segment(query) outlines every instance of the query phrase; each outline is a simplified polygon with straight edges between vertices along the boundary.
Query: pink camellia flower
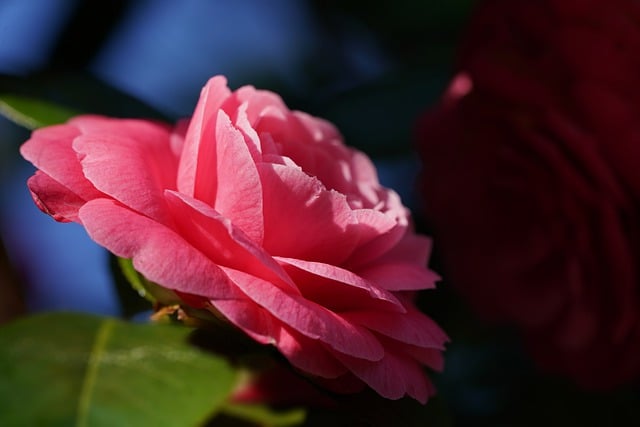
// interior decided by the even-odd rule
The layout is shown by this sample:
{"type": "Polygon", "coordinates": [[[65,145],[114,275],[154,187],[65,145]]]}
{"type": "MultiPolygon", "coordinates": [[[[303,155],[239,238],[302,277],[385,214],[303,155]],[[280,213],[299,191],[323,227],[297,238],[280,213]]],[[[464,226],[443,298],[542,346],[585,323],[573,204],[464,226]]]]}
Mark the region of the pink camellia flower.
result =
{"type": "Polygon", "coordinates": [[[426,267],[431,241],[414,233],[409,214],[396,193],[381,186],[371,161],[362,153],[346,147],[336,129],[327,122],[301,112],[290,111],[276,94],[246,86],[232,93],[221,76],[208,81],[189,123],[181,122],[174,128],[149,121],[79,116],[62,125],[38,129],[22,147],[21,154],[39,169],[27,183],[38,206],[57,220],[80,222],[95,241],[120,257],[132,259],[134,267],[150,281],[177,292],[184,304],[218,314],[261,343],[274,345],[299,370],[338,391],[351,392],[367,384],[385,398],[396,399],[408,395],[424,403],[434,390],[422,367],[442,369],[442,349],[447,338],[440,328],[413,305],[412,296],[416,290],[432,288],[438,277],[426,267]]]}
{"type": "Polygon", "coordinates": [[[438,107],[426,114],[420,128],[420,147],[424,163],[422,184],[426,215],[443,258],[445,273],[481,316],[519,326],[540,365],[550,371],[567,375],[585,387],[607,389],[639,378],[640,374],[640,91],[640,3],[636,1],[492,0],[481,3],[466,35],[459,59],[459,71],[438,107]]]}

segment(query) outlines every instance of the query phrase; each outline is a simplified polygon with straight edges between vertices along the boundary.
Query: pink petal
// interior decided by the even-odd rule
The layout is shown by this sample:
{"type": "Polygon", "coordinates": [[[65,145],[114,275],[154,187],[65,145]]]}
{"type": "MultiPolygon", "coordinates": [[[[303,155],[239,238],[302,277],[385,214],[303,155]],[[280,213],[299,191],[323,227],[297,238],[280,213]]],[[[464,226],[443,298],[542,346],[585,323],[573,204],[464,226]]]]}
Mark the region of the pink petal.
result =
{"type": "Polygon", "coordinates": [[[444,368],[444,357],[442,351],[435,349],[417,347],[402,343],[398,343],[398,351],[401,351],[416,359],[420,363],[436,371],[441,372],[444,368]]]}
{"type": "Polygon", "coordinates": [[[265,90],[257,90],[252,86],[248,85],[240,88],[232,95],[222,108],[234,119],[233,112],[237,110],[242,103],[247,105],[246,113],[248,121],[253,128],[260,132],[261,123],[264,118],[278,118],[282,119],[288,115],[289,111],[281,97],[275,93],[265,90]]]}
{"type": "Polygon", "coordinates": [[[216,160],[215,127],[219,109],[224,101],[230,96],[231,92],[227,86],[226,79],[221,76],[215,76],[209,80],[202,90],[201,94],[186,134],[179,169],[177,186],[180,192],[205,200],[211,201],[215,192],[216,181],[212,182],[203,179],[199,179],[198,174],[211,174],[215,169],[216,160]]]}
{"type": "MultiPolygon", "coordinates": [[[[136,139],[134,134],[129,136],[106,133],[109,127],[102,133],[96,133],[78,136],[73,143],[73,147],[80,155],[84,174],[99,190],[137,211],[166,224],[167,219],[163,193],[166,188],[175,188],[175,181],[177,170],[177,160],[172,153],[170,145],[170,134],[166,132],[152,142],[136,139]]],[[[117,128],[119,122],[113,121],[110,127],[117,128]]]]}
{"type": "Polygon", "coordinates": [[[313,301],[336,312],[363,309],[381,310],[399,312],[405,312],[404,306],[391,293],[376,287],[351,272],[332,265],[289,258],[276,257],[294,281],[306,299],[313,301]]]}
{"type": "Polygon", "coordinates": [[[325,378],[336,378],[346,373],[347,369],[333,357],[333,354],[327,350],[321,342],[308,338],[292,329],[282,326],[277,341],[278,348],[282,353],[295,367],[313,375],[325,378]]]}
{"type": "MultiPolygon", "coordinates": [[[[356,191],[349,163],[352,151],[342,144],[342,139],[336,129],[329,130],[332,126],[324,121],[299,112],[293,112],[288,115],[285,123],[281,123],[280,129],[275,127],[277,122],[272,122],[270,134],[281,144],[281,154],[292,159],[309,175],[317,177],[327,189],[332,189],[349,196],[356,191]]],[[[265,124],[259,128],[265,133],[265,124]]]]}
{"type": "MultiPolygon", "coordinates": [[[[407,233],[407,226],[396,224],[391,229],[383,233],[376,233],[374,229],[363,226],[359,228],[366,231],[363,239],[367,242],[358,246],[349,259],[348,264],[353,269],[358,266],[377,261],[381,257],[387,252],[391,250],[401,239],[404,234],[407,233]]],[[[369,216],[371,214],[363,214],[369,216]]]]}
{"type": "MultiPolygon", "coordinates": [[[[391,217],[379,211],[371,209],[354,209],[353,213],[359,224],[362,224],[360,231],[359,246],[364,246],[376,238],[388,233],[397,226],[397,222],[391,217]]],[[[358,256],[362,259],[365,255],[358,256]]],[[[357,253],[353,255],[357,258],[357,253]]],[[[377,252],[373,257],[377,256],[377,252]]]]}
{"type": "MultiPolygon", "coordinates": [[[[84,177],[77,154],[72,147],[72,142],[79,134],[79,130],[70,125],[58,125],[40,129],[33,132],[31,138],[20,147],[20,151],[23,157],[34,164],[34,166],[60,184],[63,188],[67,188],[73,193],[85,201],[103,195],[84,177]]],[[[58,192],[63,189],[57,188],[58,192]]]]}
{"type": "Polygon", "coordinates": [[[78,211],[86,201],[70,190],[39,170],[30,178],[27,183],[34,201],[41,211],[52,216],[56,221],[63,222],[78,221],[78,211]]]}
{"type": "Polygon", "coordinates": [[[417,290],[435,288],[435,282],[439,280],[439,276],[435,273],[424,266],[406,263],[373,263],[362,268],[357,269],[357,272],[360,276],[381,288],[392,291],[417,290]]]}
{"type": "Polygon", "coordinates": [[[258,342],[277,346],[278,350],[297,368],[312,375],[324,378],[336,378],[346,373],[347,369],[337,361],[321,342],[306,337],[284,325],[256,303],[248,300],[220,300],[211,302],[224,316],[258,342]]]}
{"type": "Polygon", "coordinates": [[[444,366],[444,359],[442,350],[433,348],[420,347],[402,342],[386,337],[379,337],[385,348],[392,349],[396,353],[405,355],[438,372],[443,370],[444,366]]]}
{"type": "Polygon", "coordinates": [[[353,150],[354,152],[350,160],[354,182],[358,184],[359,191],[366,199],[373,202],[374,200],[378,199],[378,194],[373,190],[376,188],[380,188],[380,185],[376,169],[371,159],[362,152],[353,150]]]}
{"type": "Polygon", "coordinates": [[[293,111],[291,115],[291,122],[295,124],[290,127],[300,130],[304,130],[310,137],[312,141],[330,143],[335,146],[345,149],[345,153],[352,150],[342,144],[342,136],[336,127],[330,122],[321,118],[312,116],[310,114],[300,111],[293,111]]]}
{"type": "Polygon", "coordinates": [[[178,189],[184,193],[211,205],[219,212],[230,219],[258,244],[262,243],[263,234],[261,185],[255,163],[259,156],[257,134],[247,125],[245,111],[233,111],[233,116],[241,128],[236,128],[222,107],[232,97],[223,77],[213,77],[203,89],[200,100],[192,118],[185,139],[178,177],[178,189]]]}
{"type": "Polygon", "coordinates": [[[145,216],[133,211],[113,200],[105,199],[97,199],[87,203],[80,209],[79,217],[91,238],[118,256],[133,259],[133,266],[148,279],[167,288],[212,299],[239,299],[243,297],[230,282],[225,274],[203,254],[188,243],[171,229],[145,216]]]}
{"type": "Polygon", "coordinates": [[[125,119],[108,117],[96,115],[81,115],[70,119],[68,123],[79,129],[81,134],[85,135],[100,134],[107,134],[113,136],[127,137],[139,141],[140,145],[152,146],[166,139],[166,136],[172,132],[172,127],[168,124],[156,121],[140,119],[125,119]]]}
{"type": "MultiPolygon", "coordinates": [[[[278,145],[273,139],[272,135],[266,132],[261,132],[259,134],[262,157],[264,162],[280,164],[286,164],[282,161],[276,161],[268,160],[264,157],[271,156],[273,159],[282,157],[279,150],[278,145]]],[[[294,165],[296,163],[289,159],[294,165]]]]}
{"type": "Polygon", "coordinates": [[[268,312],[244,295],[243,298],[214,300],[210,301],[211,305],[220,313],[233,324],[242,330],[253,339],[262,344],[276,345],[278,334],[282,324],[268,312]]]}
{"type": "Polygon", "coordinates": [[[389,399],[399,399],[407,395],[412,397],[424,404],[433,393],[433,388],[420,365],[413,360],[405,356],[398,355],[388,351],[382,360],[376,362],[372,362],[337,353],[335,355],[348,369],[382,396],[389,399]]]}
{"type": "Polygon", "coordinates": [[[248,105],[246,102],[238,107],[236,117],[233,121],[235,126],[242,134],[245,140],[245,142],[255,163],[262,160],[262,145],[259,137],[256,131],[251,125],[247,116],[247,111],[248,105]]]}
{"type": "Polygon", "coordinates": [[[344,196],[338,193],[326,190],[318,180],[307,175],[300,169],[273,164],[259,164],[258,168],[263,186],[264,230],[264,248],[272,255],[292,258],[307,259],[337,265],[349,256],[358,241],[359,231],[351,210],[344,196]]]}
{"type": "Polygon", "coordinates": [[[217,212],[210,206],[184,194],[172,191],[166,191],[165,196],[167,204],[173,216],[178,231],[181,236],[216,264],[236,269],[261,278],[283,288],[291,292],[298,292],[297,288],[285,271],[270,255],[257,245],[228,219],[217,212]]]}
{"type": "Polygon", "coordinates": [[[312,339],[316,339],[343,353],[369,360],[377,360],[384,354],[384,350],[377,339],[366,329],[352,324],[341,317],[316,304],[296,295],[288,294],[272,284],[261,279],[233,269],[220,267],[227,275],[248,297],[267,310],[275,317],[307,337],[312,339]]]}
{"type": "MultiPolygon", "coordinates": [[[[234,225],[239,228],[258,244],[262,244],[263,236],[262,197],[262,186],[255,163],[243,136],[231,123],[230,119],[223,111],[219,111],[216,124],[215,143],[217,152],[215,168],[211,171],[198,172],[198,179],[217,182],[215,190],[215,198],[212,204],[218,212],[231,219],[234,225]]],[[[201,198],[197,193],[195,197],[206,202],[207,198],[201,198]]]]}
{"type": "Polygon", "coordinates": [[[392,338],[396,340],[417,346],[422,347],[438,349],[444,349],[444,343],[448,341],[448,337],[446,335],[434,321],[416,309],[411,307],[407,307],[407,314],[368,311],[344,313],[344,318],[354,323],[392,338]]]}
{"type": "Polygon", "coordinates": [[[418,265],[426,265],[430,257],[432,246],[432,240],[428,237],[414,233],[408,230],[391,250],[387,251],[381,259],[385,261],[396,261],[415,264],[418,265]]]}
{"type": "MultiPolygon", "coordinates": [[[[319,178],[328,189],[332,189],[344,194],[350,199],[359,199],[364,207],[371,208],[377,205],[380,200],[378,193],[383,190],[378,180],[374,165],[366,155],[343,144],[343,139],[340,133],[330,122],[295,110],[288,117],[285,124],[280,124],[280,129],[276,128],[276,122],[271,124],[271,132],[282,145],[282,155],[295,159],[296,163],[308,174],[319,178]]],[[[260,127],[264,132],[265,126],[260,127]]]]}

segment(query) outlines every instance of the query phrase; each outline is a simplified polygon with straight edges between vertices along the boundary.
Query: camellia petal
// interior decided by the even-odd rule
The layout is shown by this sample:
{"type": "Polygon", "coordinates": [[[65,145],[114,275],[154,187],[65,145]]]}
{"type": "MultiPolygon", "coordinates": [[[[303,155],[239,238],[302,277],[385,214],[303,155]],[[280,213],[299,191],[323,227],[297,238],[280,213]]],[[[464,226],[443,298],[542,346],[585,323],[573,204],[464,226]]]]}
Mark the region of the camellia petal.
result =
{"type": "Polygon", "coordinates": [[[215,126],[220,106],[231,93],[226,84],[226,79],[220,76],[212,77],[202,90],[200,99],[192,117],[186,134],[178,172],[177,185],[179,191],[198,198],[208,203],[212,202],[217,182],[213,180],[200,179],[199,174],[207,174],[211,177],[215,177],[215,167],[217,160],[216,156],[217,148],[215,142],[215,126]]]}
{"type": "Polygon", "coordinates": [[[279,334],[277,340],[278,346],[282,352],[294,365],[303,370],[317,376],[334,379],[348,372],[348,370],[344,365],[337,361],[333,353],[328,351],[321,341],[312,339],[305,336],[288,327],[282,326],[279,330],[279,334]]]}
{"type": "Polygon", "coordinates": [[[385,353],[384,359],[375,363],[336,353],[336,357],[353,373],[381,395],[390,399],[397,399],[407,394],[424,404],[435,391],[428,379],[422,374],[420,366],[410,358],[397,355],[390,351],[385,353]]]}
{"type": "Polygon", "coordinates": [[[80,210],[79,217],[91,238],[118,256],[132,259],[135,268],[143,274],[147,279],[157,283],[161,283],[167,288],[212,299],[232,299],[242,297],[241,293],[232,285],[224,272],[216,265],[190,245],[186,244],[183,238],[167,227],[122,205],[115,201],[107,199],[96,199],[84,205],[80,210]]]}
{"type": "Polygon", "coordinates": [[[233,299],[220,299],[212,301],[211,305],[221,314],[232,323],[258,342],[262,344],[276,345],[281,323],[266,310],[258,306],[246,296],[233,299]]]}
{"type": "Polygon", "coordinates": [[[233,126],[229,118],[224,112],[220,111],[217,118],[215,135],[217,148],[215,172],[217,176],[200,175],[198,179],[213,181],[217,181],[214,206],[216,210],[226,216],[255,242],[260,245],[263,239],[262,196],[262,184],[256,165],[244,138],[238,129],[233,126]]]}
{"type": "Polygon", "coordinates": [[[217,264],[243,271],[270,281],[277,286],[288,288],[289,292],[299,293],[295,285],[282,268],[272,257],[234,225],[231,221],[220,214],[208,205],[181,193],[171,191],[167,191],[165,196],[170,210],[173,215],[180,234],[196,248],[206,255],[217,264]]]}
{"type": "Polygon", "coordinates": [[[431,348],[440,350],[444,349],[444,345],[448,340],[447,336],[433,320],[414,309],[409,309],[406,314],[396,315],[389,313],[365,311],[345,313],[343,316],[351,322],[364,326],[368,329],[378,332],[399,341],[420,347],[431,348]]]}
{"type": "Polygon", "coordinates": [[[332,265],[290,258],[276,257],[277,261],[281,263],[285,269],[298,285],[302,293],[306,298],[338,312],[375,307],[378,310],[385,310],[402,313],[406,311],[398,299],[391,293],[382,288],[378,288],[369,283],[361,277],[347,270],[332,265]]]}
{"type": "Polygon", "coordinates": [[[73,140],[80,134],[78,129],[70,125],[58,125],[34,131],[31,138],[21,146],[20,151],[23,157],[32,162],[40,171],[68,189],[84,200],[90,200],[97,197],[101,197],[101,193],[90,183],[84,175],[76,153],[72,147],[73,140]]]}
{"type": "Polygon", "coordinates": [[[81,115],[70,119],[68,123],[78,129],[80,134],[85,135],[109,135],[113,137],[121,137],[135,139],[140,145],[152,147],[156,145],[166,145],[165,139],[172,131],[172,126],[161,122],[139,119],[126,119],[112,118],[96,115],[81,115]]]}
{"type": "Polygon", "coordinates": [[[391,291],[397,291],[416,290],[434,288],[436,282],[440,279],[438,275],[430,270],[426,270],[414,264],[403,263],[399,262],[395,263],[384,263],[380,263],[357,269],[358,274],[362,277],[375,284],[383,289],[391,291]]]}
{"type": "Polygon", "coordinates": [[[345,196],[335,192],[326,190],[318,180],[307,175],[300,169],[271,164],[259,164],[259,171],[263,187],[264,225],[265,223],[264,247],[271,254],[285,257],[306,259],[335,264],[342,262],[351,254],[358,242],[358,229],[356,221],[346,201],[345,196]],[[286,211],[299,214],[285,215],[286,211]]]}
{"type": "MultiPolygon", "coordinates": [[[[242,110],[242,105],[247,105],[244,109],[249,123],[259,133],[264,131],[261,121],[266,117],[277,118],[281,120],[286,120],[288,110],[281,97],[275,93],[263,90],[258,90],[250,85],[237,89],[221,108],[231,116],[236,109],[242,110]]],[[[273,129],[280,130],[287,128],[280,125],[273,129]]]]}
{"type": "Polygon", "coordinates": [[[174,184],[167,182],[164,174],[175,175],[177,166],[177,161],[170,149],[168,133],[164,135],[164,141],[159,141],[151,146],[145,146],[138,144],[131,138],[112,135],[105,133],[78,136],[73,143],[73,148],[79,155],[84,174],[98,189],[129,207],[160,222],[164,223],[168,221],[166,215],[167,211],[164,201],[163,193],[165,188],[172,189],[174,184]]]}
{"type": "Polygon", "coordinates": [[[316,339],[324,342],[336,350],[362,359],[374,361],[383,357],[384,349],[371,332],[347,321],[340,316],[319,305],[315,304],[300,297],[290,295],[262,280],[242,272],[224,267],[220,267],[227,275],[246,295],[271,313],[277,318],[309,338],[316,339]]]}
{"type": "Polygon", "coordinates": [[[78,221],[78,210],[87,202],[68,188],[62,185],[47,175],[38,170],[36,173],[29,179],[27,183],[35,202],[39,209],[53,217],[56,221],[63,222],[78,221]]]}

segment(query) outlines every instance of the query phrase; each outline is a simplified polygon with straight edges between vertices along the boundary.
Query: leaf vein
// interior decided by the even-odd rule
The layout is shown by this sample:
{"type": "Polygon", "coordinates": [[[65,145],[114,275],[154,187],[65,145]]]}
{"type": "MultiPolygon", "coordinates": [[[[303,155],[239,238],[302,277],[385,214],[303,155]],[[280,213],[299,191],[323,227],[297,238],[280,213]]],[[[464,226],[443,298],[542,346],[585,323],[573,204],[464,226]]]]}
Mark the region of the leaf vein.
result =
{"type": "Polygon", "coordinates": [[[90,351],[83,383],[80,392],[80,396],[78,404],[77,417],[77,427],[86,427],[91,404],[91,400],[95,387],[96,380],[99,368],[100,362],[105,351],[106,344],[116,323],[111,319],[106,319],[100,326],[96,334],[96,338],[90,351]]]}

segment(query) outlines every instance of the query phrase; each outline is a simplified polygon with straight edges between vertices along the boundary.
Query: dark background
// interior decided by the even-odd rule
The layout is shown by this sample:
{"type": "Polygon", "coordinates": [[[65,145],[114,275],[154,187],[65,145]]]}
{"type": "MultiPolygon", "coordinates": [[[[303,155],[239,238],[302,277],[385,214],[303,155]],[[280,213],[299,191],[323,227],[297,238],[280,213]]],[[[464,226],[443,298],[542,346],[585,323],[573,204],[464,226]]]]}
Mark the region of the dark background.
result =
{"type": "MultiPolygon", "coordinates": [[[[416,117],[436,101],[451,75],[455,48],[475,0],[408,0],[359,2],[352,0],[243,0],[228,2],[217,0],[131,0],[88,1],[70,0],[0,0],[0,92],[35,96],[81,111],[124,117],[154,117],[171,121],[191,114],[201,88],[211,75],[225,74],[232,89],[248,84],[278,92],[292,109],[299,109],[332,120],[344,134],[347,144],[360,148],[375,160],[382,183],[397,190],[415,214],[419,229],[428,232],[420,220],[419,199],[414,189],[419,164],[411,143],[416,117]]],[[[472,426],[605,425],[640,425],[637,394],[630,390],[604,394],[582,392],[561,379],[547,377],[535,370],[512,331],[479,324],[444,280],[438,288],[420,297],[423,308],[439,322],[454,340],[447,351],[445,372],[435,376],[440,392],[435,402],[448,425],[472,426]]],[[[18,148],[30,132],[0,118],[0,235],[3,248],[0,261],[0,321],[23,312],[70,310],[116,315],[121,313],[108,264],[107,254],[89,240],[78,224],[60,225],[39,211],[33,203],[24,183],[34,169],[18,156],[18,148]]],[[[434,269],[438,266],[436,241],[434,269]]]]}

